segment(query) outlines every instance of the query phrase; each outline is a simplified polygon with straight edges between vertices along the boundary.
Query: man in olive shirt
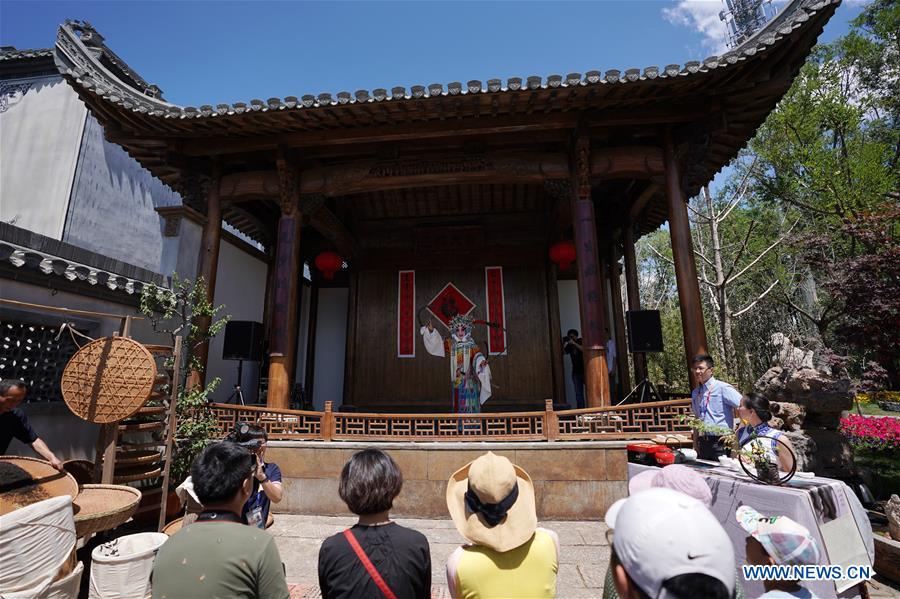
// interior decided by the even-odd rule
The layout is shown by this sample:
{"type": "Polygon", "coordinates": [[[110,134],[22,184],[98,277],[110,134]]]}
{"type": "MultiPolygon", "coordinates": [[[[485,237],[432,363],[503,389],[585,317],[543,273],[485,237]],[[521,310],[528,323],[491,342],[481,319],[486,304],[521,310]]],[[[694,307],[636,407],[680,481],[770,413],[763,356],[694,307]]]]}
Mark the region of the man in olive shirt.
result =
{"type": "Polygon", "coordinates": [[[241,515],[243,507],[253,489],[252,476],[256,469],[255,457],[245,449],[231,442],[220,442],[207,446],[190,469],[195,492],[205,509],[195,522],[177,533],[160,548],[154,563],[152,575],[152,599],[231,598],[289,599],[289,595],[283,567],[274,539],[264,530],[246,525],[241,515]]]}

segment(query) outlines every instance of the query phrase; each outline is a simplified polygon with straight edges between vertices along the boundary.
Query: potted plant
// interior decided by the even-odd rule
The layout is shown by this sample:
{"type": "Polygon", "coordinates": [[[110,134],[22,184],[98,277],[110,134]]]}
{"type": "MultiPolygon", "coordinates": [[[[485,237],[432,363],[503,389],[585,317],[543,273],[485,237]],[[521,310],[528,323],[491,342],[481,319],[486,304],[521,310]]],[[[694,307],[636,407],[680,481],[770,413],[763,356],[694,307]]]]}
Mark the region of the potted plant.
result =
{"type": "Polygon", "coordinates": [[[203,386],[197,373],[202,373],[203,367],[197,352],[201,345],[207,343],[223,329],[230,316],[219,316],[224,306],[213,306],[207,299],[205,282],[201,277],[194,282],[173,274],[171,289],[149,284],[143,289],[140,306],[141,311],[149,320],[155,332],[170,335],[173,345],[177,336],[182,336],[182,354],[178,364],[171,358],[167,359],[165,366],[179,382],[179,392],[176,402],[176,429],[170,473],[170,487],[174,488],[190,475],[190,468],[196,456],[217,434],[215,420],[208,409],[209,395],[221,384],[218,377],[203,386]]]}

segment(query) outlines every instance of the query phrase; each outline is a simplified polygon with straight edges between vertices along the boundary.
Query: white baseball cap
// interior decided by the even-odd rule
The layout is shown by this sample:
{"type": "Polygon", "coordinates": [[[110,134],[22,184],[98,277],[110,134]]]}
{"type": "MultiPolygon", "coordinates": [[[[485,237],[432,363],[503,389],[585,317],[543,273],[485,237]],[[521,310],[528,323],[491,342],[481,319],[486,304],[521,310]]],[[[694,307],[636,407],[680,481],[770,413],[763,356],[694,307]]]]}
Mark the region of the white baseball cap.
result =
{"type": "Polygon", "coordinates": [[[616,555],[631,579],[650,597],[661,599],[668,597],[662,583],[679,575],[697,573],[707,575],[723,583],[731,594],[735,592],[736,572],[734,549],[725,530],[712,513],[699,501],[680,492],[665,488],[652,488],[616,502],[608,509],[605,518],[606,524],[614,530],[613,545],[616,555]]]}

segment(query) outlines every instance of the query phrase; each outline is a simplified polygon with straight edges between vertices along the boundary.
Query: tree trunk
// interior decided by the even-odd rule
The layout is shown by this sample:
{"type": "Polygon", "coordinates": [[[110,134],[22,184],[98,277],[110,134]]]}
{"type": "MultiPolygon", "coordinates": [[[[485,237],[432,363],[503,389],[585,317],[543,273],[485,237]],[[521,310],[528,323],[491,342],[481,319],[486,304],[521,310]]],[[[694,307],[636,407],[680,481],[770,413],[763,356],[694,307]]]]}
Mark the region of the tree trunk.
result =
{"type": "Polygon", "coordinates": [[[710,228],[710,236],[713,252],[713,262],[715,273],[715,291],[717,296],[718,308],[719,331],[726,370],[733,374],[737,371],[735,360],[735,351],[732,332],[731,315],[726,286],[725,271],[723,264],[721,244],[718,226],[718,214],[716,214],[708,187],[703,186],[703,194],[706,201],[710,228]]]}

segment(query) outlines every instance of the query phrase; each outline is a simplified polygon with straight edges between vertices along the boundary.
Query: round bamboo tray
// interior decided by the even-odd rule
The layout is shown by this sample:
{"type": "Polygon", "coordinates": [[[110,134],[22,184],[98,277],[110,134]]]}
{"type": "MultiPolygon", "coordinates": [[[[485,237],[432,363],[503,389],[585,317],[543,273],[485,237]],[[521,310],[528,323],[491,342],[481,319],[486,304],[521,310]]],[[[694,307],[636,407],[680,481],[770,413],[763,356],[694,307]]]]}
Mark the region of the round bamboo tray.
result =
{"type": "Polygon", "coordinates": [[[183,523],[184,518],[182,517],[172,521],[165,525],[162,532],[170,537],[181,530],[183,523]]]}
{"type": "Polygon", "coordinates": [[[79,538],[95,533],[113,529],[125,523],[135,513],[141,498],[141,491],[132,487],[117,485],[90,484],[82,486],[80,493],[73,503],[76,534],[79,538]]]}
{"type": "Polygon", "coordinates": [[[113,479],[114,484],[119,485],[130,482],[134,482],[159,477],[161,473],[161,467],[156,464],[148,464],[150,465],[135,466],[116,470],[113,479]]]}
{"type": "Polygon", "coordinates": [[[152,355],[143,345],[127,337],[106,337],[90,342],[75,353],[66,366],[61,379],[61,389],[64,400],[73,413],[85,420],[96,423],[110,423],[122,420],[132,415],[147,402],[153,388],[157,373],[156,365],[152,355]]]}
{"type": "Polygon", "coordinates": [[[116,467],[126,468],[143,465],[156,463],[162,460],[162,452],[151,450],[135,450],[131,451],[118,452],[116,455],[116,467]]]}
{"type": "Polygon", "coordinates": [[[17,509],[57,496],[68,495],[74,499],[78,494],[78,484],[73,476],[65,471],[59,472],[46,461],[29,457],[13,456],[0,456],[0,515],[5,515],[17,509]]]}
{"type": "Polygon", "coordinates": [[[75,478],[76,482],[80,485],[89,484],[93,482],[94,470],[94,464],[92,461],[83,459],[76,459],[74,460],[69,460],[63,463],[63,468],[75,478]]]}
{"type": "MultiPolygon", "coordinates": [[[[169,536],[173,535],[181,530],[183,526],[184,517],[181,517],[170,522],[161,531],[169,536]]],[[[271,527],[274,523],[274,516],[270,513],[267,518],[267,521],[265,527],[267,529],[271,527]]]]}

